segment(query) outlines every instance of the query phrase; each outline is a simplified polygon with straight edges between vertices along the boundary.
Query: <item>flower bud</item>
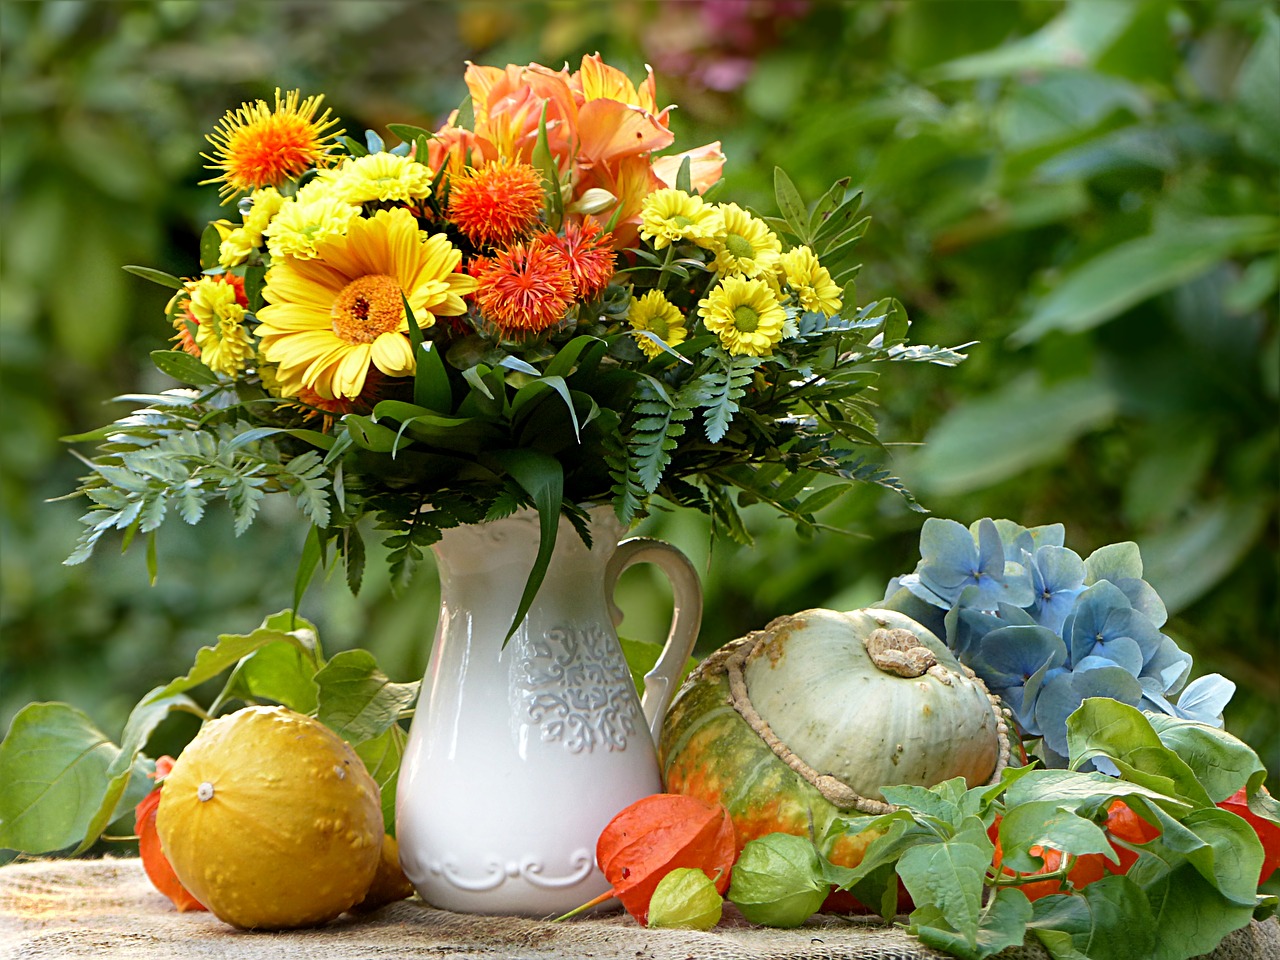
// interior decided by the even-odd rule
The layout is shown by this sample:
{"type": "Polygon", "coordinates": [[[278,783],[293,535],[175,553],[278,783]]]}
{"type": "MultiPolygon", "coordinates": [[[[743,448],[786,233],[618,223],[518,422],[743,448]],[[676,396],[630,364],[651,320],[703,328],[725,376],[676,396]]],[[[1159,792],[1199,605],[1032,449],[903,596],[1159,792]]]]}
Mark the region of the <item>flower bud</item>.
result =
{"type": "Polygon", "coordinates": [[[721,920],[723,901],[713,882],[702,869],[683,867],[671,871],[658,884],[650,901],[647,925],[651,928],[670,928],[708,930],[721,920]]]}
{"type": "Polygon", "coordinates": [[[589,215],[602,213],[617,203],[618,198],[606,189],[596,187],[585,190],[581,197],[567,208],[568,212],[578,214],[589,215]]]}
{"type": "Polygon", "coordinates": [[[768,926],[789,928],[799,926],[820,908],[830,891],[830,884],[823,879],[821,862],[812,842],[805,838],[781,833],[773,833],[748,842],[734,867],[728,896],[749,922],[768,926]]]}

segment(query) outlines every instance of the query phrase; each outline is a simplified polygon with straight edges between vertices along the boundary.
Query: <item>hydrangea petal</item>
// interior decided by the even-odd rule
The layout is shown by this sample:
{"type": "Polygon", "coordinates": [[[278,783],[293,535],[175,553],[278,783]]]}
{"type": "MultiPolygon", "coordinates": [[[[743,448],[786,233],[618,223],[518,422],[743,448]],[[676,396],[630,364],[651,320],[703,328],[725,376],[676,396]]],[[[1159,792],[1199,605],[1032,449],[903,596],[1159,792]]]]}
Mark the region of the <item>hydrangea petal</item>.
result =
{"type": "Polygon", "coordinates": [[[1179,698],[1176,708],[1176,715],[1191,720],[1208,724],[1219,728],[1223,726],[1223,711],[1235,692],[1236,686],[1232,681],[1218,674],[1209,674],[1198,678],[1190,683],[1179,698]]]}
{"type": "Polygon", "coordinates": [[[1184,651],[1169,637],[1162,635],[1160,644],[1156,651],[1144,664],[1139,676],[1140,678],[1150,678],[1159,684],[1159,692],[1163,694],[1173,694],[1180,690],[1188,677],[1192,666],[1192,656],[1184,651]]]}
{"type": "Polygon", "coordinates": [[[1105,580],[1113,583],[1125,579],[1141,579],[1143,570],[1142,562],[1138,545],[1130,540],[1105,546],[1094,551],[1086,560],[1086,584],[1090,585],[1105,580]]]}
{"type": "Polygon", "coordinates": [[[1068,752],[1066,720],[1088,697],[1109,697],[1136,707],[1143,697],[1144,690],[1138,680],[1121,667],[1113,665],[1091,665],[1071,672],[1064,672],[1046,680],[1036,703],[1036,720],[1040,724],[1046,745],[1057,754],[1065,757],[1068,752]]]}
{"type": "Polygon", "coordinates": [[[1136,578],[1124,578],[1114,583],[1126,596],[1134,609],[1146,616],[1157,629],[1163,626],[1167,621],[1168,614],[1165,605],[1153,587],[1144,580],[1136,578]]]}
{"type": "Polygon", "coordinates": [[[955,601],[964,585],[971,582],[979,566],[978,551],[968,530],[958,522],[930,517],[923,523],[920,541],[921,561],[916,571],[919,582],[945,600],[948,606],[955,601]]]}

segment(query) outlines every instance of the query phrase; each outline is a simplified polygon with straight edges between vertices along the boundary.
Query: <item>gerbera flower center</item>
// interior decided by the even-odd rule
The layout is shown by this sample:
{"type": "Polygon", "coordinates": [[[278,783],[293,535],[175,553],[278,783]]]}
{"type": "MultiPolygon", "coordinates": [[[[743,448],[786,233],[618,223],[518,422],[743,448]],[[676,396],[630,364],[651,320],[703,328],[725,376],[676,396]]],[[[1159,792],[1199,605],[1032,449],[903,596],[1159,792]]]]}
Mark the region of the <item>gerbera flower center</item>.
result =
{"type": "Polygon", "coordinates": [[[739,234],[733,233],[729,233],[726,237],[724,242],[727,250],[735,257],[741,259],[749,258],[755,255],[755,250],[751,242],[739,234]]]}
{"type": "Polygon", "coordinates": [[[371,274],[357,278],[346,285],[337,296],[331,309],[332,329],[336,336],[350,343],[371,343],[381,335],[398,329],[404,316],[402,291],[398,283],[391,277],[384,274],[371,274]]]}
{"type": "Polygon", "coordinates": [[[734,324],[739,331],[750,333],[755,331],[759,323],[759,313],[749,305],[743,304],[734,308],[733,312],[734,324]]]}

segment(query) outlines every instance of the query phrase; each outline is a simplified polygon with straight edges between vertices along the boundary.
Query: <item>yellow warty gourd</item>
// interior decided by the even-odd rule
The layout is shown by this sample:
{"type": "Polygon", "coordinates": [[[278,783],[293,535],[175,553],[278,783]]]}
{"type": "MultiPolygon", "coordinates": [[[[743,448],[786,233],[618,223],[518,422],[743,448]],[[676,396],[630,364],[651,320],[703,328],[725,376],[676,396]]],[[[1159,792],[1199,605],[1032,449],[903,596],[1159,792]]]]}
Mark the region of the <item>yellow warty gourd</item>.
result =
{"type": "Polygon", "coordinates": [[[282,707],[249,707],[207,723],[178,758],[164,784],[156,824],[162,847],[183,885],[225,923],[244,929],[279,929],[316,925],[332,919],[363,899],[378,869],[384,833],[379,788],[351,747],[320,722],[282,707]]]}

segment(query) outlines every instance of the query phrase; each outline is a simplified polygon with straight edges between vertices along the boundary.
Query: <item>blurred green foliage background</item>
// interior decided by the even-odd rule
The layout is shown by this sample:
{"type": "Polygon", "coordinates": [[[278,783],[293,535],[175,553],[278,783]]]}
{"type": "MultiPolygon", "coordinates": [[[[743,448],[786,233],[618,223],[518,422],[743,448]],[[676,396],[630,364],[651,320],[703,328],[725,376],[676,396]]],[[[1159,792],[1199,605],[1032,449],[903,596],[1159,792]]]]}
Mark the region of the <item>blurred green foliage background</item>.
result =
{"type": "MultiPolygon", "coordinates": [[[[968,523],[983,516],[1067,525],[1067,544],[1083,555],[1111,541],[1136,540],[1173,617],[1166,630],[1197,658],[1195,673],[1220,671],[1240,685],[1226,722],[1280,772],[1277,503],[1280,499],[1280,343],[1277,319],[1280,227],[1280,19],[1272,2],[1212,2],[805,2],[801,0],[414,3],[410,0],[49,2],[0,4],[0,216],[4,225],[0,300],[0,731],[27,701],[70,700],[113,736],[141,694],[187,669],[197,648],[288,606],[305,527],[285,503],[237,541],[225,516],[161,530],[159,582],[148,587],[142,548],[66,568],[82,504],[60,501],[82,469],[59,437],[93,428],[121,413],[110,397],[168,387],[146,356],[166,346],[165,291],[121,271],[130,262],[192,276],[201,228],[219,215],[215,188],[201,186],[203,137],[227,109],[280,87],[324,94],[351,134],[397,121],[433,128],[464,98],[463,62],[572,64],[595,50],[637,79],[651,62],[681,148],[721,138],[727,156],[725,197],[772,214],[772,168],[781,164],[811,199],[842,175],[864,190],[873,225],[862,246],[861,301],[896,295],[909,307],[915,342],[973,344],[959,369],[896,364],[881,380],[882,430],[896,469],[934,514],[968,523]]],[[[914,568],[921,517],[885,491],[867,489],[830,508],[826,520],[853,533],[798,542],[790,525],[753,513],[754,550],[710,543],[701,517],[658,513],[644,529],[680,544],[703,570],[708,603],[701,653],[783,614],[818,605],[849,609],[879,601],[888,578],[914,568]]],[[[373,574],[355,599],[338,578],[312,586],[301,612],[319,625],[327,650],[367,646],[394,680],[416,679],[425,667],[438,593],[429,568],[399,600],[373,574]]],[[[624,634],[657,641],[665,633],[669,594],[644,568],[623,578],[624,634]]],[[[192,732],[179,715],[162,727],[158,747],[175,752],[192,732]]]]}

